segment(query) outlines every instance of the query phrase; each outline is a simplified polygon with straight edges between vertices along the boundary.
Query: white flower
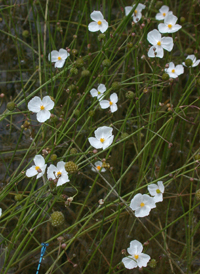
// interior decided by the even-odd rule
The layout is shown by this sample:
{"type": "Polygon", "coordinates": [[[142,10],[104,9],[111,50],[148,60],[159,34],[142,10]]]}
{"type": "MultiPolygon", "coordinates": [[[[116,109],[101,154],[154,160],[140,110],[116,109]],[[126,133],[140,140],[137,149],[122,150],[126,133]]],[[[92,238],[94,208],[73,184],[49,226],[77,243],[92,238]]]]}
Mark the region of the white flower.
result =
{"type": "Polygon", "coordinates": [[[156,17],[154,17],[158,20],[162,20],[165,19],[166,16],[169,15],[173,14],[172,11],[169,11],[169,7],[164,5],[165,6],[163,6],[159,9],[160,13],[156,14],[156,17]]]}
{"type": "Polygon", "coordinates": [[[93,137],[89,137],[88,140],[91,146],[92,146],[97,149],[103,148],[103,150],[110,146],[112,144],[114,137],[114,135],[112,135],[113,128],[112,127],[102,126],[104,127],[100,127],[93,133],[95,134],[95,138],[93,137]]]}
{"type": "Polygon", "coordinates": [[[2,215],[2,208],[0,208],[0,218],[2,215]]]}
{"type": "Polygon", "coordinates": [[[103,95],[106,90],[106,88],[104,84],[100,84],[97,89],[94,89],[94,88],[91,90],[90,91],[91,96],[93,97],[97,97],[97,98],[99,101],[103,99],[103,95]]]}
{"type": "Polygon", "coordinates": [[[147,39],[153,46],[149,49],[148,54],[149,57],[156,57],[163,58],[164,54],[164,50],[162,49],[168,50],[166,51],[171,51],[174,45],[173,43],[173,39],[170,37],[162,37],[160,33],[157,29],[155,29],[151,31],[147,34],[147,39]]]}
{"type": "Polygon", "coordinates": [[[153,199],[153,198],[146,194],[141,195],[143,194],[137,193],[131,201],[130,206],[131,209],[135,211],[135,216],[138,217],[143,217],[148,216],[151,210],[151,209],[156,207],[155,202],[153,199]]]}
{"type": "Polygon", "coordinates": [[[102,168],[102,162],[100,161],[96,161],[98,162],[95,162],[94,166],[95,164],[95,168],[92,167],[91,170],[95,172],[98,172],[96,171],[100,172],[104,172],[107,170],[104,168],[102,168]]]}
{"type": "Polygon", "coordinates": [[[167,65],[169,65],[169,67],[165,69],[165,72],[170,76],[168,77],[175,78],[176,78],[180,75],[184,73],[184,69],[183,65],[177,65],[176,68],[173,62],[171,62],[167,65]]]}
{"type": "Polygon", "coordinates": [[[110,107],[110,110],[113,114],[113,112],[117,111],[118,108],[116,103],[118,102],[118,97],[116,93],[114,93],[110,96],[110,100],[109,101],[107,100],[102,100],[100,101],[100,105],[102,109],[105,109],[110,107]]]}
{"type": "Polygon", "coordinates": [[[177,24],[176,23],[178,19],[175,15],[171,14],[170,14],[166,16],[164,20],[164,23],[160,23],[158,26],[158,30],[162,33],[173,33],[177,31],[181,28],[182,28],[182,26],[177,24]]]}
{"type": "Polygon", "coordinates": [[[61,161],[57,163],[57,167],[51,164],[48,168],[47,171],[47,178],[50,179],[58,179],[57,184],[57,186],[60,186],[66,183],[67,182],[69,182],[68,173],[65,169],[65,162],[61,161]]]}
{"type": "Polygon", "coordinates": [[[122,259],[122,261],[124,265],[127,269],[132,269],[137,267],[141,268],[142,267],[146,267],[147,265],[147,264],[151,258],[149,255],[142,253],[143,247],[143,246],[139,241],[135,240],[134,240],[130,242],[130,247],[126,249],[131,256],[126,257],[122,259]]]}
{"type": "Polygon", "coordinates": [[[53,50],[50,54],[49,52],[48,59],[48,60],[55,63],[55,68],[58,67],[58,68],[62,68],[65,62],[65,61],[70,55],[67,51],[67,50],[61,48],[59,51],[53,50]]]}
{"type": "MultiPolygon", "coordinates": [[[[196,59],[195,55],[188,55],[186,59],[191,59],[192,61],[192,65],[189,67],[193,66],[191,67],[196,67],[200,62],[200,60],[196,60],[196,59]]],[[[182,63],[186,68],[187,66],[185,64],[185,62],[182,62],[182,63]]]]}
{"type": "Polygon", "coordinates": [[[157,184],[154,184],[148,185],[148,190],[151,196],[155,196],[153,198],[155,202],[155,203],[160,202],[164,201],[163,200],[164,186],[162,181],[158,181],[157,184]]]}
{"type": "Polygon", "coordinates": [[[95,32],[100,30],[103,34],[108,28],[108,23],[104,18],[101,12],[99,11],[93,11],[90,15],[91,19],[95,22],[91,22],[88,26],[88,30],[92,32],[95,32]]]}
{"type": "MultiPolygon", "coordinates": [[[[141,12],[146,6],[140,3],[139,3],[135,9],[132,15],[133,16],[133,20],[136,24],[142,17],[142,13],[141,12]]],[[[127,16],[136,5],[132,5],[134,6],[129,6],[125,7],[125,15],[127,16]]]]}
{"type": "Polygon", "coordinates": [[[54,103],[49,96],[45,96],[41,101],[41,98],[37,96],[36,96],[30,100],[28,104],[28,109],[33,112],[38,114],[36,116],[36,117],[38,121],[42,123],[49,119],[51,114],[49,111],[49,110],[53,109],[54,105],[54,103]]]}
{"type": "Polygon", "coordinates": [[[36,175],[37,175],[36,177],[37,179],[41,177],[42,177],[45,172],[47,164],[45,164],[45,162],[44,158],[40,155],[36,155],[33,160],[35,165],[34,165],[26,171],[26,176],[28,177],[32,177],[36,175]]]}

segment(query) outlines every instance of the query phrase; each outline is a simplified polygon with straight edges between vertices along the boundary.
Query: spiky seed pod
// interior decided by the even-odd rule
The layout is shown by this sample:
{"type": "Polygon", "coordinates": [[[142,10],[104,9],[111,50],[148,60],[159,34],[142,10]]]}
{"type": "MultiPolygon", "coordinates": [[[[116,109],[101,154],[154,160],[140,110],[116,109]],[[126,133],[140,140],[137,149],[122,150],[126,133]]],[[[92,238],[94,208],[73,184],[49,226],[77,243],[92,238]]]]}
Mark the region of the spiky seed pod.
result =
{"type": "Polygon", "coordinates": [[[111,63],[112,62],[108,59],[104,59],[106,60],[103,60],[102,65],[105,67],[110,67],[111,63]]]}
{"type": "Polygon", "coordinates": [[[191,66],[193,62],[192,61],[192,60],[188,58],[188,59],[185,60],[185,65],[189,67],[191,66]]]}
{"type": "Polygon", "coordinates": [[[59,211],[56,211],[52,213],[50,219],[49,219],[52,225],[52,226],[57,227],[64,224],[65,219],[63,213],[59,211]]]}
{"type": "Polygon", "coordinates": [[[165,81],[169,80],[169,75],[166,73],[165,72],[162,76],[162,80],[165,81]]]}
{"type": "Polygon", "coordinates": [[[70,161],[68,162],[66,162],[65,165],[65,169],[69,174],[76,173],[78,171],[78,167],[74,162],[70,161]]]}
{"type": "Polygon", "coordinates": [[[119,82],[113,82],[111,86],[113,90],[119,90],[121,86],[121,83],[119,82]]]}
{"type": "Polygon", "coordinates": [[[11,102],[8,102],[7,105],[7,109],[10,111],[14,110],[15,106],[15,104],[12,100],[11,102]]]}
{"type": "Polygon", "coordinates": [[[81,77],[88,77],[90,75],[90,71],[88,70],[83,70],[81,73],[81,77]]]}
{"type": "Polygon", "coordinates": [[[71,155],[76,154],[78,153],[76,152],[78,152],[76,148],[72,148],[70,151],[70,153],[71,155]]]}
{"type": "Polygon", "coordinates": [[[125,95],[127,99],[133,99],[135,97],[135,93],[132,91],[127,91],[125,95]]]}
{"type": "Polygon", "coordinates": [[[16,194],[14,198],[16,201],[21,201],[23,199],[23,195],[21,194],[16,194]]]}

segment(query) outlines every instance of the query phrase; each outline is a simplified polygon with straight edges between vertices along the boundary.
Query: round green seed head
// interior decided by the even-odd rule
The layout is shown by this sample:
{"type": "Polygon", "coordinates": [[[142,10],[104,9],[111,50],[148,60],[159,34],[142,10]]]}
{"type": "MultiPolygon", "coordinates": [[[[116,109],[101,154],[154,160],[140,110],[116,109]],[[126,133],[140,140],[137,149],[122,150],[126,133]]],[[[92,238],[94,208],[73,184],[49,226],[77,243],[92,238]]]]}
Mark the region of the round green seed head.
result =
{"type": "Polygon", "coordinates": [[[195,194],[196,200],[199,201],[200,201],[200,189],[198,189],[195,194]]]}
{"type": "Polygon", "coordinates": [[[185,51],[185,53],[189,55],[193,54],[194,50],[191,48],[187,48],[185,51]]]}
{"type": "Polygon", "coordinates": [[[21,194],[16,194],[14,198],[16,201],[21,201],[23,199],[23,195],[21,194]]]}
{"type": "Polygon", "coordinates": [[[92,117],[94,116],[95,112],[94,110],[90,110],[89,112],[89,116],[92,117]]]}
{"type": "Polygon", "coordinates": [[[68,161],[70,162],[66,162],[65,165],[65,169],[69,174],[76,173],[78,170],[78,166],[72,161],[68,161]]]}
{"type": "Polygon", "coordinates": [[[135,93],[132,91],[127,91],[125,95],[127,99],[133,99],[135,97],[135,93]]]}
{"type": "Polygon", "coordinates": [[[50,157],[51,161],[56,161],[57,159],[57,155],[56,154],[52,154],[50,157]]]}
{"type": "Polygon", "coordinates": [[[8,102],[7,105],[7,109],[10,111],[14,110],[15,106],[15,104],[12,100],[11,102],[8,102]]]}
{"type": "Polygon", "coordinates": [[[76,49],[74,49],[71,51],[73,55],[76,55],[78,52],[78,50],[76,49]]]}
{"type": "Polygon", "coordinates": [[[22,36],[26,38],[29,36],[29,31],[27,30],[25,30],[22,32],[22,36]]]}
{"type": "Polygon", "coordinates": [[[199,153],[194,156],[195,160],[200,160],[200,154],[199,153]]]}
{"type": "Polygon", "coordinates": [[[90,71],[88,70],[83,70],[81,73],[81,77],[88,77],[90,75],[90,71]]]}
{"type": "Polygon", "coordinates": [[[71,155],[76,154],[78,153],[76,152],[78,152],[76,148],[72,148],[70,151],[70,153],[71,155]]]}
{"type": "Polygon", "coordinates": [[[67,87],[69,88],[66,88],[70,91],[74,91],[76,88],[77,87],[73,84],[67,87]]]}
{"type": "Polygon", "coordinates": [[[119,82],[113,82],[111,86],[113,90],[119,90],[121,86],[121,83],[119,82]]]}
{"type": "Polygon", "coordinates": [[[80,115],[80,111],[81,110],[77,109],[73,112],[75,116],[79,116],[80,115]]]}
{"type": "Polygon", "coordinates": [[[105,34],[102,33],[98,35],[98,40],[101,41],[105,39],[105,34]]]}
{"type": "Polygon", "coordinates": [[[105,67],[110,67],[111,63],[112,62],[108,59],[104,59],[106,60],[103,60],[102,65],[105,67]]]}
{"type": "Polygon", "coordinates": [[[127,45],[127,46],[129,49],[133,47],[133,43],[131,42],[130,41],[127,45]]]}
{"type": "Polygon", "coordinates": [[[148,264],[151,268],[155,268],[157,264],[156,260],[155,259],[151,259],[149,263],[148,264]]]}
{"type": "Polygon", "coordinates": [[[82,58],[78,58],[75,63],[75,65],[79,68],[83,66],[84,64],[84,62],[82,58]]]}
{"type": "Polygon", "coordinates": [[[78,69],[74,67],[70,69],[70,74],[73,75],[73,74],[76,75],[78,74],[78,69]]]}
{"type": "Polygon", "coordinates": [[[122,132],[120,139],[123,139],[129,136],[129,134],[125,132],[123,134],[122,132]]]}
{"type": "Polygon", "coordinates": [[[185,65],[189,67],[192,66],[193,63],[191,59],[190,60],[189,58],[185,60],[185,65]]]}
{"type": "Polygon", "coordinates": [[[183,23],[181,24],[185,23],[186,20],[185,17],[181,17],[180,19],[180,23],[183,23]]]}
{"type": "Polygon", "coordinates": [[[50,219],[49,219],[52,225],[52,226],[57,227],[64,224],[65,219],[63,213],[58,211],[56,211],[52,213],[50,219]]]}
{"type": "Polygon", "coordinates": [[[166,73],[165,72],[162,76],[162,80],[165,81],[169,80],[169,75],[166,73]]]}

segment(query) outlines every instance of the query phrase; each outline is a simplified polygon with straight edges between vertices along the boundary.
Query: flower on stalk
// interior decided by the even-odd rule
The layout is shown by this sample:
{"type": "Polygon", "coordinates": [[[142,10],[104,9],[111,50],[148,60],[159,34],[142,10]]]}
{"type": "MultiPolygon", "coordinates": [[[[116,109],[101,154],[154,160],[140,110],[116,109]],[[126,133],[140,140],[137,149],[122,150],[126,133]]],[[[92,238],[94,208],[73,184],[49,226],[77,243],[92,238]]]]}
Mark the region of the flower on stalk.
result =
{"type": "Polygon", "coordinates": [[[66,183],[67,182],[69,182],[68,173],[65,169],[65,162],[61,161],[57,163],[57,168],[56,166],[51,164],[48,168],[47,171],[47,176],[48,180],[51,179],[55,180],[56,178],[57,180],[57,186],[60,186],[66,183]]]}
{"type": "Polygon", "coordinates": [[[125,7],[125,15],[127,16],[135,6],[137,7],[135,9],[133,12],[132,17],[133,17],[133,21],[136,23],[142,18],[142,14],[141,12],[146,6],[140,3],[137,6],[136,5],[130,6],[125,7]]]}
{"type": "Polygon", "coordinates": [[[28,104],[28,109],[34,113],[38,113],[36,115],[37,120],[42,123],[49,119],[51,114],[49,110],[53,109],[54,105],[54,103],[49,96],[45,96],[41,101],[41,98],[37,96],[36,96],[30,100],[28,104]]]}
{"type": "Polygon", "coordinates": [[[142,267],[146,267],[147,265],[147,264],[151,258],[149,255],[142,253],[143,247],[143,246],[139,241],[135,240],[134,240],[130,242],[130,247],[126,249],[130,255],[130,256],[123,258],[122,261],[124,265],[127,269],[132,269],[137,267],[141,268],[142,267]]]}
{"type": "Polygon", "coordinates": [[[50,54],[49,52],[48,59],[48,60],[55,63],[55,68],[62,68],[65,62],[65,61],[70,55],[67,51],[67,50],[61,48],[59,51],[53,50],[50,54]]]}
{"type": "Polygon", "coordinates": [[[114,135],[112,135],[113,128],[112,127],[102,126],[104,127],[100,127],[94,132],[95,136],[96,137],[89,137],[88,140],[91,146],[92,146],[97,149],[98,149],[102,148],[103,150],[110,146],[112,144],[114,137],[114,135]]]}
{"type": "Polygon", "coordinates": [[[139,193],[134,196],[135,197],[131,200],[130,207],[131,209],[135,211],[135,216],[138,217],[143,217],[148,216],[151,210],[151,209],[156,207],[155,202],[152,197],[148,196],[150,195],[144,194],[139,193]]]}
{"type": "Polygon", "coordinates": [[[164,50],[162,49],[168,50],[166,51],[171,51],[174,45],[173,43],[173,39],[170,37],[162,37],[160,33],[157,29],[155,29],[151,31],[147,34],[147,39],[153,46],[149,49],[148,54],[149,57],[156,57],[163,58],[164,54],[164,50]]]}
{"type": "Polygon", "coordinates": [[[102,100],[100,101],[100,105],[102,109],[105,109],[110,107],[110,110],[113,114],[113,112],[117,111],[118,108],[116,103],[118,102],[118,97],[116,93],[114,93],[110,96],[110,100],[102,100]]]}
{"type": "Polygon", "coordinates": [[[162,181],[158,181],[157,184],[154,184],[148,185],[148,190],[151,196],[155,196],[153,198],[155,203],[160,202],[164,201],[163,200],[164,186],[162,181]]]}
{"type": "MultiPolygon", "coordinates": [[[[195,55],[188,55],[186,59],[187,60],[188,59],[192,60],[192,65],[188,67],[196,67],[198,64],[199,66],[200,60],[196,60],[196,59],[195,55]]],[[[188,66],[184,63],[186,62],[182,62],[182,64],[186,67],[188,66]]]]}
{"type": "Polygon", "coordinates": [[[158,30],[162,33],[172,33],[177,32],[180,28],[181,30],[182,26],[177,24],[176,23],[178,19],[175,15],[171,14],[169,14],[165,17],[164,22],[165,23],[160,23],[158,26],[158,30]]]}
{"type": "Polygon", "coordinates": [[[94,163],[95,168],[92,167],[91,170],[95,172],[104,172],[107,170],[104,168],[102,168],[102,162],[100,161],[98,161],[94,163]]]}
{"type": "Polygon", "coordinates": [[[91,96],[93,97],[97,97],[97,98],[99,101],[103,99],[103,95],[106,90],[106,88],[104,84],[100,84],[97,89],[94,89],[94,88],[91,90],[90,91],[91,96]]]}
{"type": "Polygon", "coordinates": [[[167,15],[172,15],[173,14],[172,11],[169,11],[169,7],[164,5],[159,9],[160,12],[156,14],[156,17],[154,17],[158,20],[162,20],[165,19],[167,15]]]}
{"type": "Polygon", "coordinates": [[[169,76],[169,77],[173,78],[177,78],[180,75],[184,73],[184,69],[183,65],[179,65],[175,66],[173,62],[171,62],[168,64],[168,68],[165,69],[165,71],[169,76]]]}
{"type": "Polygon", "coordinates": [[[95,32],[100,30],[103,34],[108,28],[108,23],[104,18],[101,12],[99,11],[93,11],[90,15],[91,19],[95,22],[91,22],[88,26],[88,30],[92,32],[95,32]]]}
{"type": "Polygon", "coordinates": [[[35,165],[34,165],[30,168],[26,170],[26,176],[28,177],[32,177],[36,175],[37,175],[36,178],[37,179],[43,176],[45,172],[47,164],[45,164],[45,160],[44,160],[43,156],[39,155],[36,155],[33,160],[35,165]]]}

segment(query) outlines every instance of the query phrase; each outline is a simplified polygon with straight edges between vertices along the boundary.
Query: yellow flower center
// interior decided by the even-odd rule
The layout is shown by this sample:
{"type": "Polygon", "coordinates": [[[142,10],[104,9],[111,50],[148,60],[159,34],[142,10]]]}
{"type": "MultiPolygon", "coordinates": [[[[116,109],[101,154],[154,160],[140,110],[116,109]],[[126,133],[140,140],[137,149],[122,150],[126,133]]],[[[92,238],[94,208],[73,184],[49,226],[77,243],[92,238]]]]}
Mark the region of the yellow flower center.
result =
{"type": "Polygon", "coordinates": [[[102,92],[98,91],[98,95],[102,94],[100,93],[102,92]]]}
{"type": "Polygon", "coordinates": [[[137,260],[139,257],[139,255],[134,255],[134,258],[137,260]]]}
{"type": "Polygon", "coordinates": [[[62,59],[59,55],[58,60],[60,61],[62,59]]]}
{"type": "Polygon", "coordinates": [[[59,170],[57,173],[57,177],[60,177],[62,174],[59,170]]]}
{"type": "Polygon", "coordinates": [[[170,72],[175,73],[175,69],[171,69],[173,70],[170,72]]]}
{"type": "Polygon", "coordinates": [[[142,207],[146,206],[145,205],[143,202],[139,205],[142,207]]]}
{"type": "Polygon", "coordinates": [[[168,24],[168,28],[172,29],[170,28],[172,28],[172,24],[168,24]]]}
{"type": "Polygon", "coordinates": [[[41,107],[40,105],[40,109],[43,110],[46,108],[42,105],[41,107]]]}
{"type": "Polygon", "coordinates": [[[113,102],[110,101],[109,104],[112,105],[113,105],[113,102]]]}
{"type": "Polygon", "coordinates": [[[162,192],[158,189],[157,188],[156,193],[160,194],[158,193],[160,193],[162,192]]]}
{"type": "Polygon", "coordinates": [[[158,41],[157,44],[159,46],[161,46],[161,41],[158,41]]]}
{"type": "Polygon", "coordinates": [[[106,140],[104,138],[100,138],[100,142],[102,143],[106,140]]]}
{"type": "Polygon", "coordinates": [[[133,12],[136,14],[139,12],[136,10],[133,12]]]}
{"type": "Polygon", "coordinates": [[[103,23],[100,21],[98,21],[97,24],[100,25],[103,23]]]}
{"type": "Polygon", "coordinates": [[[164,18],[166,15],[166,13],[163,13],[164,18]]]}
{"type": "Polygon", "coordinates": [[[36,166],[35,169],[37,171],[41,168],[38,166],[36,166]]]}
{"type": "Polygon", "coordinates": [[[96,166],[97,170],[100,170],[101,168],[101,166],[96,166]]]}

